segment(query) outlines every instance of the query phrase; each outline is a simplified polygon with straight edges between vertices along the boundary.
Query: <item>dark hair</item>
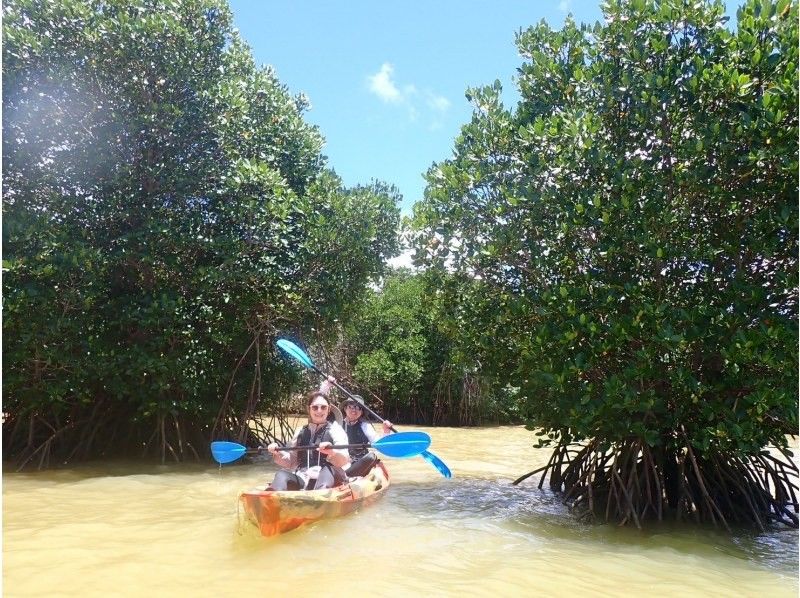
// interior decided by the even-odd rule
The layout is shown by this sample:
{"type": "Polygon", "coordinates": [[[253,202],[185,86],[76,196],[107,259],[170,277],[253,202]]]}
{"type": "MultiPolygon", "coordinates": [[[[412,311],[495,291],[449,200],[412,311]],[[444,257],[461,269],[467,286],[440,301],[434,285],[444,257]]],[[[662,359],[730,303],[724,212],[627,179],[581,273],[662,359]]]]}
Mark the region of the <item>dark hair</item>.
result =
{"type": "Polygon", "coordinates": [[[311,403],[318,397],[324,398],[330,407],[330,401],[327,395],[319,390],[310,392],[306,396],[306,403],[307,407],[310,407],[311,403]]]}

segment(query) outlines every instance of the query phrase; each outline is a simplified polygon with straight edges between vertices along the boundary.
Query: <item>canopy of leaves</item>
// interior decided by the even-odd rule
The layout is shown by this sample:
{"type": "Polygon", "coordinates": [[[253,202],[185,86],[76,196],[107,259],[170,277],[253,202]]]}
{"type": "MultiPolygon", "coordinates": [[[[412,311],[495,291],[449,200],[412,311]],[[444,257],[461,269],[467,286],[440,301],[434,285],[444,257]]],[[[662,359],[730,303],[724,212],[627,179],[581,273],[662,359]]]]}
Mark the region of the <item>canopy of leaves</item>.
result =
{"type": "Polygon", "coordinates": [[[672,448],[687,441],[699,449],[753,455],[769,442],[785,446],[785,433],[797,433],[798,361],[797,297],[798,285],[798,23],[796,2],[750,1],[739,10],[736,29],[728,28],[721,2],[637,1],[604,3],[605,23],[589,27],[567,22],[559,32],[542,23],[518,34],[517,45],[525,60],[517,73],[521,101],[513,112],[501,106],[499,84],[467,92],[476,110],[456,141],[454,158],[431,167],[424,201],[415,208],[417,259],[464,281],[450,292],[457,325],[474,346],[485,368],[521,389],[530,426],[543,428],[552,439],[637,439],[648,445],[672,448]]]}
{"type": "Polygon", "coordinates": [[[290,95],[270,67],[258,68],[233,28],[230,11],[222,0],[67,0],[56,2],[17,0],[4,4],[3,84],[4,410],[10,414],[3,428],[17,430],[30,423],[30,436],[3,435],[8,449],[23,455],[47,441],[48,451],[62,443],[62,450],[100,451],[96,435],[75,431],[106,424],[105,442],[118,427],[136,446],[137,430],[157,427],[169,415],[197,432],[212,421],[228,388],[235,400],[276,400],[288,392],[286,375],[267,355],[246,357],[269,382],[251,387],[252,368],[237,368],[255,338],[266,347],[277,329],[324,333],[343,309],[382,273],[384,259],[397,253],[398,192],[380,182],[347,190],[325,165],[320,132],[303,120],[307,99],[290,95]]]}
{"type": "Polygon", "coordinates": [[[383,415],[395,421],[434,424],[466,425],[505,422],[516,419],[513,409],[509,409],[510,395],[501,386],[478,374],[478,364],[468,347],[464,346],[458,330],[452,325],[454,321],[442,284],[449,284],[438,275],[416,274],[400,269],[387,276],[381,288],[366,296],[343,329],[343,346],[353,370],[355,382],[363,392],[382,402],[383,415]]]}

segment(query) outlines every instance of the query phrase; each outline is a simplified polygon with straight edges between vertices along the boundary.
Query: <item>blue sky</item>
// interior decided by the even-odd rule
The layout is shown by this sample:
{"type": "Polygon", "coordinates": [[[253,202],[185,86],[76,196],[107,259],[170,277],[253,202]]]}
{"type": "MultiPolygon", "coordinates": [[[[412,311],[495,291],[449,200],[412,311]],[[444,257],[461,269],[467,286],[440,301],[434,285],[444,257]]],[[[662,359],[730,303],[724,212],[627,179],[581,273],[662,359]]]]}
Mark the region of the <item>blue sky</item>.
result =
{"type": "Polygon", "coordinates": [[[351,0],[299,0],[289,1],[231,0],[235,24],[260,65],[271,64],[292,93],[304,92],[312,103],[305,120],[319,126],[327,142],[323,151],[347,187],[377,179],[396,185],[404,196],[403,213],[410,214],[411,205],[422,197],[425,184],[422,176],[432,163],[451,157],[454,137],[471,116],[471,108],[463,95],[468,87],[486,85],[498,78],[503,85],[505,102],[512,105],[517,99],[513,78],[521,61],[514,44],[515,33],[544,19],[558,29],[569,12],[577,21],[593,23],[603,17],[598,1],[564,0],[551,2],[499,0],[409,0],[402,2],[351,0]]]}

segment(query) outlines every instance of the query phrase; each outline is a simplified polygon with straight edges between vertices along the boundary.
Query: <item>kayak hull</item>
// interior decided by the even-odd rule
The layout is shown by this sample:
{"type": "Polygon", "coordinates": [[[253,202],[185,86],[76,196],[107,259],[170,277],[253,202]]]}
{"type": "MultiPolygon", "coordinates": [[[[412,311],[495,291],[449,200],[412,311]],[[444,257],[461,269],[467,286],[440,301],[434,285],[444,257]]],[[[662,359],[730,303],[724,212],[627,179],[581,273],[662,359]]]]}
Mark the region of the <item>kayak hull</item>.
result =
{"type": "Polygon", "coordinates": [[[352,478],[349,482],[333,488],[318,490],[288,491],[278,491],[257,489],[241,492],[239,499],[248,521],[257,527],[263,536],[274,536],[322,519],[337,517],[347,514],[361,506],[370,504],[382,496],[390,484],[388,472],[381,461],[364,477],[352,478]]]}

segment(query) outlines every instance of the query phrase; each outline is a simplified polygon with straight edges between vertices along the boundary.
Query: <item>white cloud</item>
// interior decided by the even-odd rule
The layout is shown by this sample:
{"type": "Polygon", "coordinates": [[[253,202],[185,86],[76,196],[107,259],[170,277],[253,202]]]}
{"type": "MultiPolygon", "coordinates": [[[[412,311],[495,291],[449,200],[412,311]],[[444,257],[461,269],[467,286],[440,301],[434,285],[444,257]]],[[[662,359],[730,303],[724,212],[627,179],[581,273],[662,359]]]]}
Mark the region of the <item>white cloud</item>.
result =
{"type": "Polygon", "coordinates": [[[565,13],[569,11],[571,6],[571,1],[573,0],[561,0],[559,3],[558,8],[560,11],[565,13]]]}
{"type": "Polygon", "coordinates": [[[392,79],[393,67],[390,63],[383,63],[379,71],[375,74],[368,77],[370,91],[386,102],[393,103],[400,103],[404,98],[392,79]]]}
{"type": "Polygon", "coordinates": [[[445,112],[450,108],[451,102],[446,98],[442,96],[430,93],[428,96],[427,105],[432,109],[439,112],[445,112]]]}
{"type": "Polygon", "coordinates": [[[433,121],[429,128],[433,129],[441,127],[439,119],[451,108],[451,102],[445,97],[428,90],[419,91],[413,83],[399,85],[394,77],[394,66],[388,62],[384,62],[376,73],[367,76],[368,90],[386,103],[405,106],[409,122],[417,122],[421,117],[428,121],[427,116],[433,116],[433,121]]]}

